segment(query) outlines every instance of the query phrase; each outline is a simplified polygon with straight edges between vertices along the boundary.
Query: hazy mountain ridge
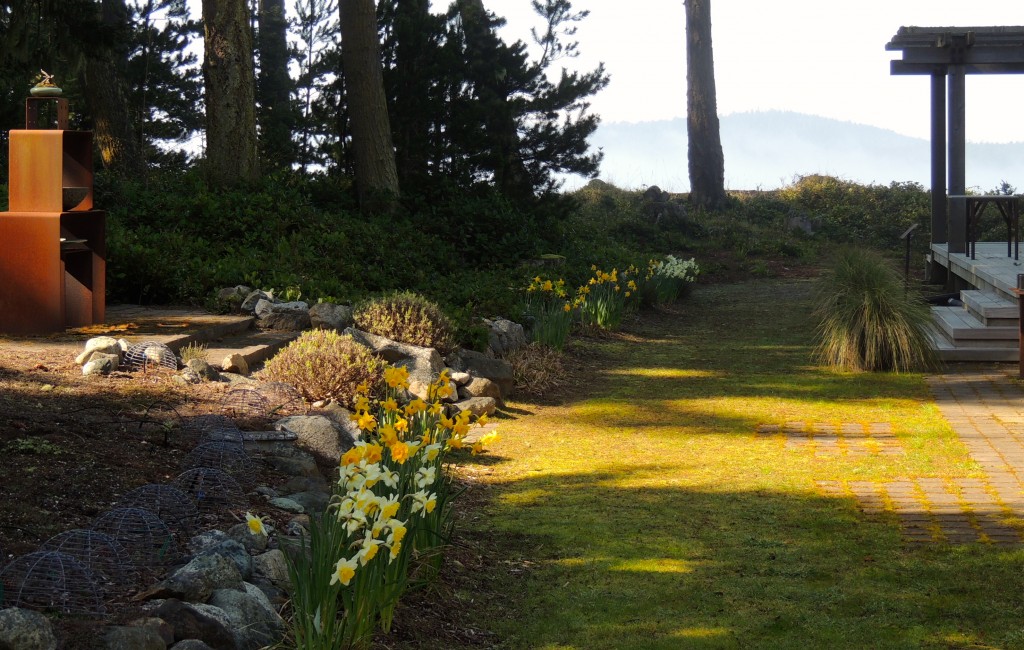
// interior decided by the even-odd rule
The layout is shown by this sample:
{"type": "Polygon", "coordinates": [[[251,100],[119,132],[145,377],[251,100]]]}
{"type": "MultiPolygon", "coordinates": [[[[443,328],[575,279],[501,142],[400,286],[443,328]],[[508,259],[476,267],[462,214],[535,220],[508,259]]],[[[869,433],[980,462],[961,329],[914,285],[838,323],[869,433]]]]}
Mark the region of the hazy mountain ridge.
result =
{"type": "MultiPolygon", "coordinates": [[[[930,146],[927,140],[902,135],[882,128],[793,112],[767,111],[732,114],[721,118],[721,132],[725,161],[726,186],[730,189],[767,189],[789,184],[796,176],[821,173],[863,183],[915,182],[930,187],[930,146]]],[[[604,149],[600,178],[623,188],[636,188],[653,185],[672,191],[688,191],[686,122],[682,117],[671,120],[633,123],[620,122],[603,123],[591,139],[592,146],[604,149]]],[[[992,190],[1004,180],[1024,191],[1024,143],[967,143],[967,185],[982,190],[992,190]]]]}

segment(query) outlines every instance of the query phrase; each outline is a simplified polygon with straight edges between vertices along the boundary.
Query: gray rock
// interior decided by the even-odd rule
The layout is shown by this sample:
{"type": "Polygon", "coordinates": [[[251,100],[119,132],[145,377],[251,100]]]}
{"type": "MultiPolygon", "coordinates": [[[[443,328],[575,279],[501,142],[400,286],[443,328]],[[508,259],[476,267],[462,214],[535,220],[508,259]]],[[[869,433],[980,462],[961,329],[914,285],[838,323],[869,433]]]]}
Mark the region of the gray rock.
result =
{"type": "Polygon", "coordinates": [[[184,368],[176,375],[171,378],[173,382],[180,385],[193,385],[202,383],[203,378],[188,368],[184,368]]]}
{"type": "Polygon", "coordinates": [[[257,323],[257,327],[264,330],[291,331],[301,331],[310,328],[311,324],[310,318],[307,312],[272,312],[258,319],[257,323]]]}
{"type": "MultiPolygon", "coordinates": [[[[249,528],[248,523],[244,522],[233,526],[228,530],[228,534],[233,541],[241,545],[246,551],[246,561],[249,567],[249,572],[243,572],[243,579],[248,579],[251,574],[251,558],[248,552],[262,552],[266,550],[269,539],[269,535],[257,534],[253,534],[249,528]]],[[[268,533],[271,532],[268,527],[268,533]]]]}
{"type": "Polygon", "coordinates": [[[307,454],[304,458],[293,455],[284,456],[278,455],[269,455],[263,456],[263,460],[275,470],[293,476],[301,476],[313,478],[321,476],[318,468],[315,459],[307,454]]]}
{"type": "Polygon", "coordinates": [[[503,403],[501,391],[497,384],[488,379],[480,377],[474,377],[470,382],[463,386],[459,387],[458,392],[461,398],[486,397],[492,397],[499,405],[503,403]]]}
{"type": "Polygon", "coordinates": [[[472,380],[473,376],[466,372],[457,371],[450,373],[450,378],[452,382],[458,386],[463,386],[467,384],[472,380]]]}
{"type": "Polygon", "coordinates": [[[183,567],[175,571],[163,581],[138,595],[137,600],[156,598],[177,599],[201,603],[206,601],[214,590],[223,588],[242,589],[242,576],[235,562],[227,557],[216,553],[208,553],[195,558],[183,567]]]}
{"type": "Polygon", "coordinates": [[[483,319],[483,323],[489,328],[489,347],[496,356],[501,356],[525,346],[527,341],[523,325],[504,318],[496,318],[492,319],[483,319]]]}
{"type": "Polygon", "coordinates": [[[109,628],[104,637],[104,647],[108,650],[166,650],[167,644],[158,630],[148,627],[117,626],[109,628]]]}
{"type": "Polygon", "coordinates": [[[35,611],[16,608],[0,610],[0,650],[55,650],[58,645],[49,619],[43,614],[35,611]]]}
{"type": "MultiPolygon", "coordinates": [[[[177,642],[187,639],[195,639],[201,641],[214,650],[228,649],[235,650],[238,646],[232,633],[230,620],[222,610],[210,611],[218,608],[210,608],[202,605],[187,603],[174,598],[163,601],[152,613],[168,622],[174,630],[174,637],[177,642]]],[[[177,643],[174,647],[178,647],[181,643],[177,643]]]]}
{"type": "MultiPolygon", "coordinates": [[[[238,570],[242,580],[248,579],[252,574],[252,559],[246,546],[240,541],[232,537],[224,540],[213,546],[206,548],[199,557],[206,555],[219,555],[233,562],[238,570]]],[[[248,530],[247,524],[241,524],[248,530]]]]}
{"type": "Polygon", "coordinates": [[[257,486],[254,491],[259,495],[269,497],[273,497],[280,496],[279,492],[273,488],[268,486],[257,486]]]}
{"type": "Polygon", "coordinates": [[[76,357],[75,363],[79,365],[83,365],[90,360],[93,354],[98,352],[107,354],[111,354],[120,356],[123,353],[117,338],[106,336],[92,338],[86,341],[84,351],[76,357]]]}
{"type": "MultiPolygon", "coordinates": [[[[321,412],[332,420],[347,436],[347,439],[352,441],[352,444],[362,439],[362,433],[358,426],[351,418],[352,412],[347,409],[337,402],[332,400],[327,403],[321,408],[321,412]]],[[[344,435],[341,440],[345,452],[350,448],[345,441],[346,437],[344,435]]]]}
{"type": "Polygon", "coordinates": [[[351,306],[325,302],[314,304],[309,310],[309,314],[312,327],[320,329],[332,329],[340,332],[353,324],[353,311],[351,306]]]}
{"type": "Polygon", "coordinates": [[[120,356],[116,354],[110,354],[98,352],[93,352],[86,363],[82,366],[82,372],[84,376],[99,375],[106,375],[116,370],[120,362],[120,356]]]}
{"type": "Polygon", "coordinates": [[[162,619],[155,617],[145,617],[131,620],[127,626],[149,628],[155,630],[160,636],[167,647],[174,643],[174,632],[170,625],[162,619]]]}
{"type": "Polygon", "coordinates": [[[242,304],[245,300],[253,291],[251,288],[243,285],[236,285],[238,286],[224,288],[219,291],[216,298],[217,302],[222,304],[234,310],[239,310],[242,304]]]}
{"type": "Polygon", "coordinates": [[[254,313],[257,303],[261,300],[273,300],[272,295],[266,292],[259,290],[257,290],[252,292],[245,298],[240,307],[241,312],[245,312],[254,313]]]}
{"type": "Polygon", "coordinates": [[[324,491],[304,491],[287,495],[288,499],[300,505],[302,509],[298,514],[307,512],[320,513],[324,511],[330,501],[330,495],[324,491]]]}
{"type": "Polygon", "coordinates": [[[188,549],[194,555],[198,555],[209,549],[217,546],[231,538],[228,534],[223,531],[216,529],[205,531],[193,536],[188,543],[188,549]]]}
{"type": "Polygon", "coordinates": [[[191,359],[185,364],[186,368],[194,373],[206,381],[217,381],[219,378],[219,372],[206,361],[202,359],[191,359]]]}
{"type": "Polygon", "coordinates": [[[313,454],[320,462],[336,465],[344,453],[353,447],[356,439],[333,419],[324,415],[302,415],[285,417],[274,423],[274,429],[291,431],[297,435],[296,445],[313,454]]]}
{"type": "Polygon", "coordinates": [[[296,501],[285,497],[278,497],[270,500],[269,504],[274,507],[292,513],[300,514],[305,512],[303,505],[296,501]]]}
{"type": "MultiPolygon", "coordinates": [[[[327,481],[320,477],[313,478],[307,477],[291,477],[285,483],[280,486],[281,493],[285,494],[310,491],[325,492],[330,492],[330,486],[327,481]]],[[[271,496],[280,496],[280,494],[275,494],[271,496]]]]}
{"type": "Polygon", "coordinates": [[[261,299],[255,304],[254,311],[257,317],[262,318],[275,313],[301,313],[308,314],[310,307],[305,301],[280,302],[276,302],[266,299],[261,299]]]}
{"type": "Polygon", "coordinates": [[[372,349],[376,354],[392,364],[406,367],[409,373],[410,393],[422,399],[427,399],[429,384],[436,380],[446,365],[437,350],[401,343],[350,327],[344,331],[356,341],[372,349]]]}
{"type": "Polygon", "coordinates": [[[225,612],[235,631],[237,647],[241,650],[254,650],[271,645],[281,640],[285,630],[285,622],[258,588],[249,584],[245,584],[246,591],[226,590],[215,590],[211,596],[208,604],[219,608],[225,612]]]}
{"type": "Polygon", "coordinates": [[[477,417],[485,414],[489,415],[495,412],[497,405],[495,399],[490,397],[474,397],[461,400],[452,404],[452,408],[457,412],[467,411],[477,417]]]}
{"type": "Polygon", "coordinates": [[[284,552],[279,549],[272,549],[253,558],[254,576],[265,578],[275,585],[289,591],[291,590],[291,580],[289,575],[287,561],[284,552]]]}
{"type": "Polygon", "coordinates": [[[177,643],[170,647],[170,650],[215,650],[203,641],[196,639],[186,639],[177,643]]]}
{"type": "Polygon", "coordinates": [[[448,364],[454,371],[466,372],[475,377],[482,377],[490,380],[498,385],[503,399],[508,397],[511,393],[514,385],[511,365],[506,361],[499,359],[492,359],[481,353],[470,350],[461,349],[447,357],[448,364]]]}

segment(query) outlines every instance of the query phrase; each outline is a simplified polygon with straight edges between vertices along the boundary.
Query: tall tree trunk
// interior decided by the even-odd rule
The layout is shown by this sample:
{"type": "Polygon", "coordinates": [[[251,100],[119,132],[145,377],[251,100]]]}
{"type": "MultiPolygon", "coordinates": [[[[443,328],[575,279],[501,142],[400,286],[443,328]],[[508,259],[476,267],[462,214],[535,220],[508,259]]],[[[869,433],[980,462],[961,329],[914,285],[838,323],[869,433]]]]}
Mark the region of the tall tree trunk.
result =
{"type": "Polygon", "coordinates": [[[352,139],[357,191],[361,208],[372,211],[391,208],[399,195],[399,187],[394,150],[384,89],[374,0],[340,0],[339,5],[340,25],[342,37],[342,60],[352,139]]]}
{"type": "MultiPolygon", "coordinates": [[[[145,163],[141,145],[134,128],[135,116],[130,115],[127,84],[124,73],[128,54],[125,47],[109,46],[86,52],[84,70],[85,81],[84,94],[92,116],[95,139],[104,168],[121,175],[138,177],[145,173],[145,163]]],[[[128,13],[124,0],[103,0],[101,6],[102,24],[112,34],[123,34],[117,41],[127,43],[128,13]]]]}
{"type": "Polygon", "coordinates": [[[455,0],[462,21],[469,64],[468,74],[473,84],[476,97],[481,104],[485,116],[484,129],[488,136],[491,150],[489,157],[497,187],[508,197],[524,199],[532,195],[533,189],[521,158],[518,128],[504,83],[507,71],[502,69],[498,51],[499,40],[495,34],[482,0],[455,0]]]}
{"type": "Polygon", "coordinates": [[[292,82],[288,72],[289,58],[287,39],[287,25],[284,0],[260,0],[258,42],[260,67],[258,89],[260,139],[262,162],[269,168],[289,168],[295,158],[296,148],[292,138],[292,127],[298,123],[291,100],[292,82]]]}
{"type": "Polygon", "coordinates": [[[686,16],[688,168],[691,189],[690,199],[695,205],[713,209],[723,205],[726,197],[724,187],[724,158],[721,144],[714,73],[711,25],[711,0],[685,0],[686,16]]]}
{"type": "Polygon", "coordinates": [[[246,0],[203,0],[202,9],[205,34],[205,54],[203,67],[206,96],[207,180],[215,187],[229,187],[255,182],[259,177],[255,112],[253,50],[246,0]]]}

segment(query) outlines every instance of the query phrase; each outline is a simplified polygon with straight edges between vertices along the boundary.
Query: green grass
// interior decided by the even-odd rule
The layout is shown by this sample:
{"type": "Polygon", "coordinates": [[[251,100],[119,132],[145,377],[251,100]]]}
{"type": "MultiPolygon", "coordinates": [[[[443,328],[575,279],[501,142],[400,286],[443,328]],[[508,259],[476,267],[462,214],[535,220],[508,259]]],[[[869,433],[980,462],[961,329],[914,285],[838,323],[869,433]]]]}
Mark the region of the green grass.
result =
{"type": "Polygon", "coordinates": [[[617,648],[1024,648],[1024,550],[984,546],[907,545],[893,517],[865,517],[851,499],[828,498],[814,488],[814,480],[888,480],[900,477],[983,475],[932,403],[921,374],[840,374],[813,365],[812,283],[805,281],[763,281],[698,288],[677,314],[646,315],[627,335],[573,344],[590,366],[584,396],[560,406],[513,402],[492,456],[467,469],[487,479],[486,498],[463,522],[464,535],[475,542],[485,567],[462,592],[467,621],[494,633],[504,648],[578,649],[617,648]],[[806,448],[786,449],[779,439],[754,436],[756,425],[789,422],[889,422],[907,453],[901,456],[822,459],[806,448]]]}

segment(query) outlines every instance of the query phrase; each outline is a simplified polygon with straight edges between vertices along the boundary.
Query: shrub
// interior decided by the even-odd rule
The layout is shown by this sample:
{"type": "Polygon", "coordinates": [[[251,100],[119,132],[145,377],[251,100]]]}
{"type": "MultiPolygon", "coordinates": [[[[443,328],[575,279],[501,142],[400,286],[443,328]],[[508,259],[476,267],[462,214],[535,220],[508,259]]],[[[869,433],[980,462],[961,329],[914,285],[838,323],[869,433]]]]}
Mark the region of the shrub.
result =
{"type": "Polygon", "coordinates": [[[879,254],[863,249],[846,249],[838,252],[834,265],[820,280],[814,314],[818,321],[819,344],[816,353],[821,362],[834,367],[857,370],[891,370],[896,372],[927,368],[935,364],[929,337],[931,318],[929,306],[916,294],[906,293],[901,277],[879,254]]]}
{"type": "Polygon", "coordinates": [[[558,350],[551,347],[535,342],[504,355],[505,359],[512,367],[514,385],[516,390],[529,395],[542,396],[551,390],[565,384],[564,354],[558,350]]]}
{"type": "Polygon", "coordinates": [[[356,326],[365,331],[397,341],[418,346],[435,348],[444,353],[450,350],[453,344],[454,326],[438,305],[413,292],[398,292],[389,295],[364,301],[356,306],[353,316],[356,326]]]}
{"type": "Polygon", "coordinates": [[[268,379],[293,385],[304,399],[311,402],[328,399],[334,399],[347,406],[353,406],[357,387],[361,384],[374,384],[379,383],[383,365],[369,349],[355,342],[350,336],[340,335],[334,330],[308,330],[272,358],[266,365],[264,372],[268,379]]]}
{"type": "Polygon", "coordinates": [[[192,360],[208,361],[208,349],[206,344],[196,342],[192,342],[185,346],[180,351],[181,362],[185,364],[192,360]]]}

